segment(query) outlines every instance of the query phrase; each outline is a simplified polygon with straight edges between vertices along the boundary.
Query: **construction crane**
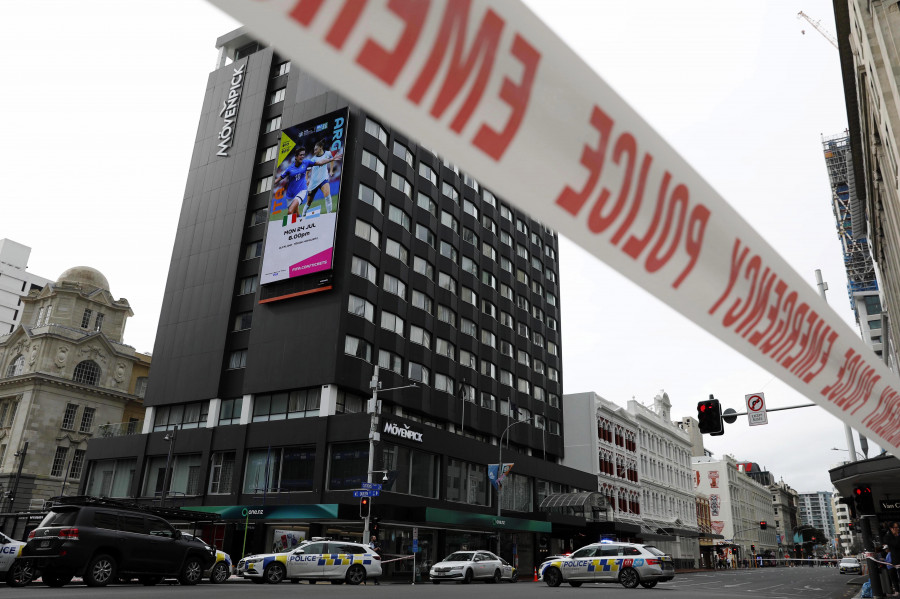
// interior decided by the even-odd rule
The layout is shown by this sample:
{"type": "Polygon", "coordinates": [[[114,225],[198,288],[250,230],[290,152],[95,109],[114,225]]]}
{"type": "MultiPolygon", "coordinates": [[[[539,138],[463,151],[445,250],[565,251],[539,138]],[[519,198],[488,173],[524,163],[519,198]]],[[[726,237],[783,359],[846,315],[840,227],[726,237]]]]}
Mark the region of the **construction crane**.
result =
{"type": "MultiPolygon", "coordinates": [[[[838,43],[835,37],[822,26],[820,21],[815,21],[801,10],[796,17],[799,19],[804,19],[810,23],[831,45],[838,49],[838,43]]],[[[801,32],[805,35],[805,30],[801,32]]]]}

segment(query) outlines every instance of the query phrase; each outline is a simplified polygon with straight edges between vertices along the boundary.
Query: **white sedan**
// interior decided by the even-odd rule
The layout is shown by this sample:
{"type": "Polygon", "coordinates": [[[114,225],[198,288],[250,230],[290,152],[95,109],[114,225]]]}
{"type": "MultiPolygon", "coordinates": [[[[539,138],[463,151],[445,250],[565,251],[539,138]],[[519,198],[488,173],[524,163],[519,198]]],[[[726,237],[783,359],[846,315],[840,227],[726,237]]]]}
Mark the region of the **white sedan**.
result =
{"type": "Polygon", "coordinates": [[[501,580],[508,580],[515,583],[518,579],[518,574],[515,568],[501,558],[489,551],[458,551],[451,554],[441,561],[434,564],[430,570],[429,576],[434,585],[444,581],[456,581],[467,584],[474,580],[478,579],[498,584],[501,580]]]}

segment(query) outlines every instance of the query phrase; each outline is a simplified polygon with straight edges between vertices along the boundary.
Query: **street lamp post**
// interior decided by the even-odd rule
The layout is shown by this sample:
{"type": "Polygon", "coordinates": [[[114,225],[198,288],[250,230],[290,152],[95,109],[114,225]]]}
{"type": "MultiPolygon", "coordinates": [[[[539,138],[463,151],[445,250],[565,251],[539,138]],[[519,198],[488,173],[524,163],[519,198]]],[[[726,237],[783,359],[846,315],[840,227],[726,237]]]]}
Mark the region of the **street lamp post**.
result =
{"type": "Polygon", "coordinates": [[[162,490],[160,496],[160,506],[164,507],[168,489],[170,482],[171,470],[174,447],[175,440],[177,435],[178,425],[174,425],[173,431],[168,432],[163,439],[169,442],[169,446],[162,490]]]}
{"type": "MultiPolygon", "coordinates": [[[[502,494],[502,489],[501,478],[503,471],[502,452],[503,442],[503,438],[510,430],[514,426],[528,422],[529,421],[517,420],[507,426],[501,434],[499,439],[498,450],[497,490],[497,518],[501,518],[502,494]]],[[[499,524],[498,522],[497,545],[497,554],[500,555],[500,544],[501,542],[499,524]]]]}
{"type": "MultiPolygon", "coordinates": [[[[865,460],[867,459],[863,454],[858,451],[857,452],[854,448],[854,452],[860,459],[865,460]]],[[[839,448],[833,447],[835,448],[829,448],[833,451],[845,451],[849,452],[852,450],[843,448],[839,448]]]]}

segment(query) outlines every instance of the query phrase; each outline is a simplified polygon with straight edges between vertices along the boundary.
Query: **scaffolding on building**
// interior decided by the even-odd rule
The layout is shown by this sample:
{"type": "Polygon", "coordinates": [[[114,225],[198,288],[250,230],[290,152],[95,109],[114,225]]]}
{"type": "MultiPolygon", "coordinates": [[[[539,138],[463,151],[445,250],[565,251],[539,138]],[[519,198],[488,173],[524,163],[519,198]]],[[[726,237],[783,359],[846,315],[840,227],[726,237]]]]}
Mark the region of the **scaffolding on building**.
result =
{"type": "Polygon", "coordinates": [[[836,230],[842,246],[844,264],[848,281],[847,286],[848,296],[858,324],[859,316],[854,295],[861,292],[878,291],[876,275],[866,236],[866,223],[862,205],[857,198],[851,152],[849,132],[821,139],[832,192],[832,207],[836,222],[836,230]]]}

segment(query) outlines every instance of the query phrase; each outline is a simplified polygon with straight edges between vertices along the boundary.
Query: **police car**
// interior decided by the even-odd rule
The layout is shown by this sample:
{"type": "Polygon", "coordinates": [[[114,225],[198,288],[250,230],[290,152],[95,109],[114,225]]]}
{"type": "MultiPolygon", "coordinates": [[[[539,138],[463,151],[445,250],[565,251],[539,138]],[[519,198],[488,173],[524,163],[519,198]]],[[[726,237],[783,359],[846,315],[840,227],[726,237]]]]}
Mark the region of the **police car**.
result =
{"type": "Polygon", "coordinates": [[[33,565],[31,561],[26,559],[19,559],[26,543],[13,540],[0,532],[0,573],[5,579],[9,586],[18,587],[24,586],[31,582],[34,574],[33,565]]]}
{"type": "Polygon", "coordinates": [[[336,583],[346,582],[355,586],[370,578],[376,578],[382,575],[381,558],[372,548],[360,543],[318,539],[314,538],[285,553],[258,554],[245,557],[238,563],[237,574],[254,582],[276,584],[287,578],[294,583],[304,580],[314,583],[319,580],[330,580],[336,583]]]}
{"type": "Polygon", "coordinates": [[[577,588],[586,582],[602,583],[607,582],[618,582],[627,588],[634,588],[640,585],[646,588],[653,588],[660,582],[672,580],[675,574],[672,558],[653,546],[640,544],[612,542],[602,542],[589,545],[578,550],[566,557],[554,557],[543,562],[540,567],[540,577],[548,586],[557,587],[564,581],[577,588]]]}

